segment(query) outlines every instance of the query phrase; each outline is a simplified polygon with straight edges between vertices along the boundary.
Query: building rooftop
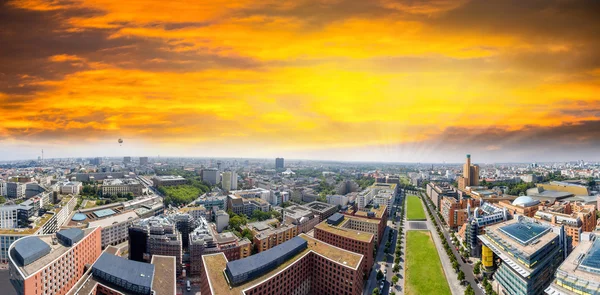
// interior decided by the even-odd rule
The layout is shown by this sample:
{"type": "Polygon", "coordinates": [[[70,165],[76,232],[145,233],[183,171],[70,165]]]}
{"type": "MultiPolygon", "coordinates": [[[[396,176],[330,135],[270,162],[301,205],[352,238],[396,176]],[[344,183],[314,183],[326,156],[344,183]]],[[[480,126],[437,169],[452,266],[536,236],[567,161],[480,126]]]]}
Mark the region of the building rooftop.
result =
{"type": "Polygon", "coordinates": [[[261,276],[237,286],[231,286],[226,279],[224,273],[228,262],[224,254],[220,253],[202,256],[204,263],[204,267],[208,277],[210,286],[214,294],[223,295],[237,295],[242,294],[243,290],[247,289],[268,279],[299,260],[299,259],[312,252],[319,254],[337,263],[343,264],[352,268],[357,269],[363,259],[363,255],[344,250],[310,237],[305,234],[297,236],[307,241],[307,248],[298,253],[275,268],[265,273],[261,276]]]}
{"type": "Polygon", "coordinates": [[[116,213],[114,210],[110,209],[103,209],[101,210],[93,211],[93,212],[97,218],[101,218],[116,214],[116,213]]]}
{"type": "Polygon", "coordinates": [[[331,209],[332,208],[336,207],[338,205],[336,205],[325,203],[319,201],[315,201],[310,203],[304,205],[304,206],[316,211],[323,212],[324,212],[331,209]]]}
{"type": "Polygon", "coordinates": [[[550,230],[550,228],[540,224],[530,223],[522,223],[518,222],[514,223],[500,227],[499,230],[521,244],[522,245],[529,245],[532,241],[536,240],[550,230]]]}
{"type": "Polygon", "coordinates": [[[103,185],[107,186],[112,185],[112,186],[121,185],[140,185],[140,182],[136,179],[130,179],[124,178],[126,179],[107,179],[103,180],[103,185]]]}
{"type": "Polygon", "coordinates": [[[226,271],[229,281],[237,285],[248,281],[260,276],[264,273],[275,268],[284,262],[288,258],[302,251],[307,248],[307,241],[299,237],[295,237],[274,247],[243,259],[235,260],[227,263],[226,267],[226,271]]]}
{"type": "Polygon", "coordinates": [[[344,220],[344,215],[339,213],[334,213],[333,215],[327,218],[327,223],[333,225],[337,225],[344,220]]]}
{"type": "Polygon", "coordinates": [[[165,175],[163,176],[155,176],[153,177],[161,180],[163,181],[166,180],[181,180],[185,179],[181,176],[177,175],[165,175]]]}
{"type": "Polygon", "coordinates": [[[326,222],[322,222],[314,227],[319,229],[336,235],[345,237],[365,242],[369,242],[370,240],[374,239],[374,235],[371,233],[354,230],[340,226],[335,226],[331,225],[326,222]]]}
{"type": "Polygon", "coordinates": [[[39,237],[34,236],[29,238],[26,243],[16,243],[14,247],[14,251],[15,257],[23,266],[28,265],[40,258],[48,254],[51,250],[50,246],[42,241],[39,237]]]}
{"type": "Polygon", "coordinates": [[[152,288],[155,292],[155,295],[176,295],[176,261],[174,256],[153,255],[151,263],[155,266],[155,271],[152,284],[152,288]]]}
{"type": "Polygon", "coordinates": [[[92,228],[93,227],[106,227],[117,223],[121,223],[128,220],[132,220],[138,218],[138,215],[133,211],[129,211],[121,214],[98,220],[90,222],[89,221],[88,227],[92,228]]]}
{"type": "Polygon", "coordinates": [[[92,267],[93,271],[99,271],[110,275],[116,278],[119,278],[135,285],[151,288],[152,286],[152,282],[155,270],[155,266],[151,264],[130,260],[104,252],[95,262],[92,267]]]}
{"type": "Polygon", "coordinates": [[[387,205],[380,205],[376,207],[378,208],[372,207],[371,207],[369,211],[365,211],[361,210],[358,211],[354,214],[355,216],[368,217],[370,211],[371,212],[375,213],[375,218],[377,218],[381,219],[386,212],[387,210],[387,205]]]}
{"type": "MultiPolygon", "coordinates": [[[[48,264],[68,251],[73,247],[65,245],[61,242],[56,242],[56,234],[51,234],[49,235],[29,236],[20,239],[14,242],[10,252],[10,257],[18,268],[25,278],[31,275],[44,267],[48,264]],[[27,248],[30,242],[38,244],[37,248],[48,246],[51,250],[44,255],[39,257],[25,266],[18,258],[16,249],[22,247],[23,244],[27,248]],[[47,246],[40,246],[39,241],[43,242],[47,246]]],[[[96,228],[83,229],[83,238],[93,232],[96,228]]],[[[78,240],[75,244],[79,242],[78,240]]]]}
{"type": "MultiPolygon", "coordinates": [[[[556,272],[556,279],[566,280],[571,282],[575,285],[584,286],[588,289],[595,290],[600,293],[600,241],[597,236],[591,234],[592,238],[580,241],[579,245],[573,249],[573,250],[561,265],[556,272]]],[[[554,283],[547,289],[558,292],[552,293],[548,292],[548,294],[576,294],[572,291],[564,289],[554,283]]]]}

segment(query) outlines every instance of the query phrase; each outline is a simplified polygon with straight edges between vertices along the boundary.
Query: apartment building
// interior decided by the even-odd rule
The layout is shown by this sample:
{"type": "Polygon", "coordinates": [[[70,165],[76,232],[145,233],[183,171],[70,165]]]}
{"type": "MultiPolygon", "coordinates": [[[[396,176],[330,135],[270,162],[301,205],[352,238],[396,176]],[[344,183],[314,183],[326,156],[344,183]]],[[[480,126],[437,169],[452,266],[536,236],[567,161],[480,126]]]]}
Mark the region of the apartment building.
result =
{"type": "Polygon", "coordinates": [[[65,182],[61,182],[59,185],[59,190],[61,194],[66,194],[79,195],[83,186],[81,182],[77,181],[69,181],[65,182]]]}
{"type": "Polygon", "coordinates": [[[101,228],[101,245],[103,249],[110,245],[116,245],[124,242],[128,240],[129,236],[128,229],[131,225],[139,219],[138,215],[134,211],[129,211],[124,213],[95,221],[89,222],[88,227],[93,228],[97,227],[101,228]]]}
{"type": "Polygon", "coordinates": [[[362,255],[342,249],[302,234],[301,235],[271,249],[240,260],[230,261],[222,254],[204,255],[202,258],[204,267],[201,283],[201,294],[206,295],[237,295],[241,294],[250,295],[319,294],[340,294],[357,295],[362,294],[363,286],[363,270],[365,261],[362,255]]]}
{"type": "Polygon", "coordinates": [[[59,231],[55,234],[38,236],[34,235],[22,238],[13,243],[9,248],[10,257],[9,272],[11,282],[19,295],[51,294],[64,295],[71,289],[84,274],[85,266],[92,265],[101,254],[101,237],[100,228],[90,228],[83,230],[74,228],[59,231]]]}
{"type": "Polygon", "coordinates": [[[499,206],[507,209],[511,215],[521,215],[529,217],[534,217],[539,207],[540,201],[533,198],[529,196],[520,196],[511,202],[506,200],[498,202],[499,206]]]}
{"type": "Polygon", "coordinates": [[[319,222],[319,215],[314,213],[313,211],[306,207],[298,205],[293,205],[288,207],[287,207],[282,210],[282,217],[284,222],[289,224],[293,224],[297,226],[298,230],[298,234],[302,233],[306,233],[313,229],[319,222]]]}
{"type": "Polygon", "coordinates": [[[149,218],[138,220],[131,225],[128,230],[129,234],[129,259],[137,261],[150,261],[153,255],[173,256],[176,257],[176,264],[177,274],[180,275],[182,271],[182,252],[183,250],[181,234],[177,229],[174,221],[164,216],[154,216],[149,218]]]}
{"type": "Polygon", "coordinates": [[[365,260],[363,271],[364,275],[368,276],[374,263],[373,250],[376,245],[375,240],[375,236],[371,233],[354,230],[348,228],[340,227],[339,224],[344,221],[345,216],[339,213],[335,213],[325,221],[316,226],[314,232],[314,237],[317,239],[332,245],[352,252],[362,254],[365,260]]]}
{"type": "Polygon", "coordinates": [[[330,216],[337,212],[338,208],[336,205],[329,204],[317,201],[315,201],[304,205],[303,206],[307,208],[319,216],[319,222],[321,222],[326,219],[330,216]]]}
{"type": "Polygon", "coordinates": [[[549,207],[541,206],[534,216],[535,218],[554,225],[564,225],[565,230],[567,235],[571,237],[573,246],[577,246],[581,239],[582,232],[591,232],[595,230],[596,224],[596,211],[592,204],[592,208],[583,208],[576,213],[569,214],[552,211],[549,207]]]}
{"type": "Polygon", "coordinates": [[[282,224],[276,219],[271,219],[266,221],[250,223],[245,226],[251,230],[254,235],[254,239],[253,241],[255,249],[260,252],[270,249],[287,241],[298,235],[298,230],[296,225],[290,224],[282,224]]]}
{"type": "Polygon", "coordinates": [[[461,226],[466,223],[470,215],[471,208],[477,207],[480,203],[480,199],[463,199],[459,201],[453,197],[449,197],[443,196],[441,200],[439,210],[442,216],[449,227],[455,229],[461,226]]]}
{"type": "Polygon", "coordinates": [[[131,193],[136,196],[142,195],[144,187],[137,179],[128,179],[107,179],[103,180],[102,189],[102,195],[116,195],[120,193],[122,194],[131,193]]]}
{"type": "Polygon", "coordinates": [[[187,180],[184,178],[180,176],[176,175],[167,175],[163,176],[155,176],[152,178],[153,184],[154,187],[167,186],[171,186],[187,184],[187,180]]]}
{"type": "Polygon", "coordinates": [[[228,260],[232,261],[250,256],[252,252],[252,242],[246,238],[240,239],[231,232],[218,233],[215,228],[211,225],[203,217],[199,220],[199,225],[190,235],[189,249],[190,253],[190,265],[189,272],[193,275],[197,275],[201,273],[203,268],[202,259],[202,255],[219,253],[223,253],[228,260]]]}

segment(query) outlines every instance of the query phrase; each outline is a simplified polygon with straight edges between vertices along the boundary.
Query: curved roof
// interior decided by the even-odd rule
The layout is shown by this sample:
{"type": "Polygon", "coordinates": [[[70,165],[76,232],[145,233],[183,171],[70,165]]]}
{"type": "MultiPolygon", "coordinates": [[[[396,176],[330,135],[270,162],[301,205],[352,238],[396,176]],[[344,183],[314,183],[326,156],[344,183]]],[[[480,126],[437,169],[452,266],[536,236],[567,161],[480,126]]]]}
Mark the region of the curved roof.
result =
{"type": "Polygon", "coordinates": [[[512,205],[519,206],[524,206],[522,207],[534,205],[539,203],[539,201],[534,199],[529,196],[521,196],[519,197],[513,201],[512,205]]]}
{"type": "Polygon", "coordinates": [[[82,221],[86,219],[86,215],[82,213],[77,213],[73,215],[72,220],[75,221],[82,221]]]}

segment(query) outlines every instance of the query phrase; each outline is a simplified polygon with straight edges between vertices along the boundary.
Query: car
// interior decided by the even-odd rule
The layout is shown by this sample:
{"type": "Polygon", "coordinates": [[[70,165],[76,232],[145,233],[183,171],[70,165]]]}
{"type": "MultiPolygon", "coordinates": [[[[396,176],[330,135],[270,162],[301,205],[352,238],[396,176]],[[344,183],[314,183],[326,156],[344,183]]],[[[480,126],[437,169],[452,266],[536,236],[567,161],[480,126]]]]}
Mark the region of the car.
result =
{"type": "Polygon", "coordinates": [[[387,274],[387,269],[388,268],[384,269],[383,273],[386,274],[387,274]]]}

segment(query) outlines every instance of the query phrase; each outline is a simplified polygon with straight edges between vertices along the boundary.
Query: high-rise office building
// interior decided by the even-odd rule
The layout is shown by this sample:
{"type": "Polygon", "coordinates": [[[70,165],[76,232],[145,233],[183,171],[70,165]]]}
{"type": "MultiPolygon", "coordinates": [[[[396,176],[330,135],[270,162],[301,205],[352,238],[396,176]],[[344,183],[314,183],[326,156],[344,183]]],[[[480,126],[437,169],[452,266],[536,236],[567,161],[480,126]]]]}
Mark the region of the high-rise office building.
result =
{"type": "Polygon", "coordinates": [[[138,261],[149,261],[153,255],[175,256],[177,273],[181,275],[182,269],[182,238],[181,233],[177,230],[176,223],[172,220],[166,217],[160,216],[154,216],[149,218],[136,221],[129,230],[129,243],[130,259],[138,261]]]}
{"type": "Polygon", "coordinates": [[[131,161],[131,157],[129,156],[127,156],[123,158],[123,162],[126,163],[130,163],[131,161]]]}
{"type": "Polygon", "coordinates": [[[517,215],[515,219],[486,227],[485,234],[477,237],[482,241],[482,264],[484,268],[484,273],[494,272],[494,279],[498,282],[500,290],[497,294],[533,295],[544,294],[544,290],[552,283],[554,273],[567,256],[571,247],[570,240],[565,233],[564,226],[556,227],[541,223],[532,218],[517,215]],[[494,257],[499,258],[502,262],[496,265],[494,257]]]}
{"type": "Polygon", "coordinates": [[[214,168],[207,168],[202,170],[202,181],[209,183],[212,185],[217,185],[215,184],[219,183],[219,173],[218,169],[214,168]]]}
{"type": "Polygon", "coordinates": [[[237,188],[237,178],[238,176],[236,172],[228,171],[222,173],[222,186],[223,190],[227,191],[236,190],[237,188]]]}
{"type": "Polygon", "coordinates": [[[275,168],[278,169],[284,169],[284,158],[276,158],[275,168]]]}
{"type": "Polygon", "coordinates": [[[466,162],[463,166],[463,175],[459,177],[458,182],[459,189],[464,190],[466,187],[479,185],[479,166],[471,164],[471,158],[469,153],[466,157],[466,162]]]}
{"type": "Polygon", "coordinates": [[[148,157],[140,157],[139,160],[141,166],[148,165],[148,157]]]}
{"type": "Polygon", "coordinates": [[[556,272],[553,283],[545,290],[546,294],[557,295],[594,294],[600,294],[600,240],[596,234],[592,233],[585,233],[580,243],[560,266],[556,272]]]}

